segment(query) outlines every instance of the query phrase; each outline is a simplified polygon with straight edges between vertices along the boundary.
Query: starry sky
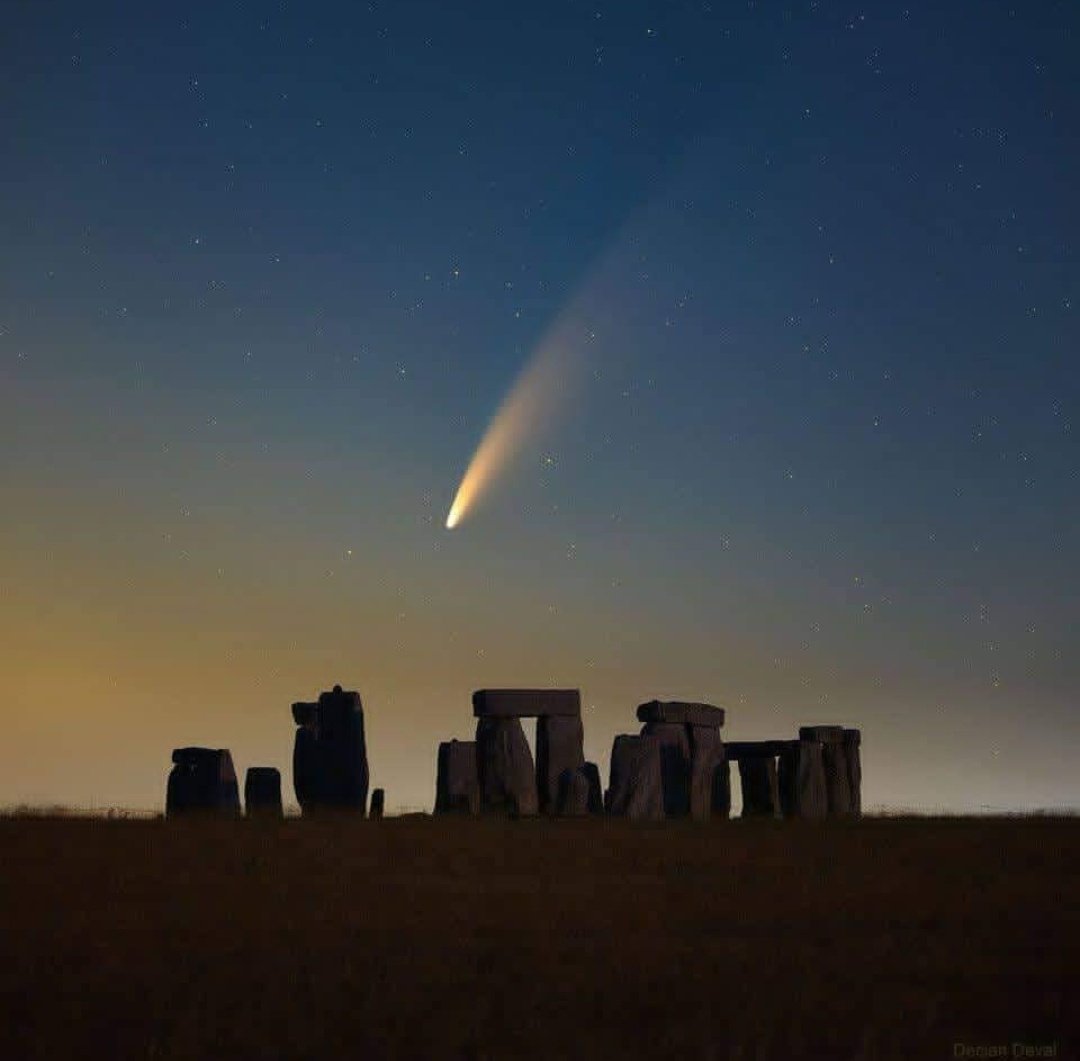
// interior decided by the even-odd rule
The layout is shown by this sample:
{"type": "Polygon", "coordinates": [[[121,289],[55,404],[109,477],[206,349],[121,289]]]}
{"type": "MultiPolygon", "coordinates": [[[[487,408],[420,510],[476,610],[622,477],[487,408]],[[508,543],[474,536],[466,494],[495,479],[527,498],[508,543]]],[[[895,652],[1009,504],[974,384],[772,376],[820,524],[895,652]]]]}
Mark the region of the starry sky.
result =
{"type": "Polygon", "coordinates": [[[727,707],[729,740],[788,736],[802,723],[844,723],[864,730],[864,803],[871,808],[968,811],[1080,806],[1078,407],[1080,403],[1080,8],[1063,3],[468,3],[57,3],[10,4],[0,40],[4,106],[0,110],[0,713],[0,803],[159,810],[173,746],[231,747],[237,767],[279,765],[291,799],[292,703],[339,683],[364,696],[372,777],[392,810],[432,806],[437,742],[473,732],[469,695],[478,686],[580,686],[588,752],[606,774],[610,745],[644,699],[695,699],[727,707]],[[456,530],[443,523],[475,447],[517,376],[557,337],[575,370],[512,464],[456,530]]]}

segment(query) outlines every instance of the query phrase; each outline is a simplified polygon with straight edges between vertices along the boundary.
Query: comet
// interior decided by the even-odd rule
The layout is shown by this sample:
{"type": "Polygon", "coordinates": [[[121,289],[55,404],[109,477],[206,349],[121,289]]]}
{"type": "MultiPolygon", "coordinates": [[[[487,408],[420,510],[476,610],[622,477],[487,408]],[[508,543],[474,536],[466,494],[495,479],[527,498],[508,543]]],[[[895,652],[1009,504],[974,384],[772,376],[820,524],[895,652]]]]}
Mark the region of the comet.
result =
{"type": "Polygon", "coordinates": [[[479,443],[458,487],[446,519],[445,528],[454,529],[472,511],[480,499],[511,465],[529,439],[552,420],[564,405],[578,378],[582,349],[589,337],[578,321],[576,325],[573,317],[563,316],[542,340],[499,407],[479,443]]]}

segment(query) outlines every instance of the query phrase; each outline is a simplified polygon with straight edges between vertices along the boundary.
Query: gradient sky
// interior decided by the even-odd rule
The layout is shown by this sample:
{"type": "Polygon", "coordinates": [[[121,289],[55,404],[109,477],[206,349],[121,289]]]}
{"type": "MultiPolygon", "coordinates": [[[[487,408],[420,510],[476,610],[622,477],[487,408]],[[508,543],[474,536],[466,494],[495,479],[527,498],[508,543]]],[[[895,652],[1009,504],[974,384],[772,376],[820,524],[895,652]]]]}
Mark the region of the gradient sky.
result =
{"type": "Polygon", "coordinates": [[[237,765],[277,764],[291,800],[292,703],[339,682],[364,696],[373,784],[385,786],[390,809],[431,807],[437,742],[472,734],[470,691],[488,685],[575,685],[584,693],[587,752],[605,774],[613,736],[635,731],[634,706],[645,699],[697,699],[727,707],[729,740],[791,736],[799,724],[841,722],[864,730],[865,805],[959,811],[1080,806],[1078,405],[1080,401],[1080,10],[1075,3],[447,3],[9,4],[0,41],[0,473],[1,805],[161,808],[171,748],[187,744],[230,747],[237,765]],[[463,469],[507,390],[556,325],[580,339],[581,379],[477,509],[452,533],[443,524],[463,469]]]}

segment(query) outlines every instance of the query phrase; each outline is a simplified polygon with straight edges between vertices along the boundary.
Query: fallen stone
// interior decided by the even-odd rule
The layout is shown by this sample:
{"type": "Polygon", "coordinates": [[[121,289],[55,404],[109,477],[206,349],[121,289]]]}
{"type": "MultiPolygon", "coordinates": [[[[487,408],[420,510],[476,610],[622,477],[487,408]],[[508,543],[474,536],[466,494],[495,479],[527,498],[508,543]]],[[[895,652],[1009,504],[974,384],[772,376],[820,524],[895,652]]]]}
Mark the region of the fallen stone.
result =
{"type": "Polygon", "coordinates": [[[827,794],[822,756],[822,743],[814,741],[801,740],[791,742],[779,760],[779,782],[781,803],[784,816],[812,819],[825,818],[828,812],[827,794]]]}
{"type": "Polygon", "coordinates": [[[567,770],[575,771],[584,765],[583,740],[583,724],[580,716],[543,715],[538,718],[536,733],[537,784],[540,810],[554,809],[559,796],[560,779],[567,770]]]}
{"type": "Polygon", "coordinates": [[[458,814],[477,815],[480,809],[480,797],[476,742],[452,741],[440,743],[438,751],[435,814],[458,814]]]}
{"type": "Polygon", "coordinates": [[[477,723],[476,742],[481,810],[485,812],[507,813],[517,816],[532,816],[538,813],[538,800],[534,762],[520,720],[515,717],[479,717],[477,723]]]}
{"type": "Polygon", "coordinates": [[[815,741],[825,744],[832,743],[839,744],[844,742],[844,730],[842,726],[826,725],[799,727],[799,740],[815,741]]]}
{"type": "Polygon", "coordinates": [[[250,767],[245,774],[244,804],[247,817],[260,817],[280,819],[283,815],[280,772],[274,767],[250,767]]]}
{"type": "Polygon", "coordinates": [[[665,702],[654,700],[641,704],[637,709],[637,719],[644,723],[671,723],[718,728],[723,727],[725,714],[724,709],[705,704],[681,702],[665,702]]]}
{"type": "Polygon", "coordinates": [[[580,691],[575,689],[483,689],[475,692],[472,697],[474,716],[478,718],[513,718],[551,716],[550,715],[580,717],[580,691]]]}
{"type": "Polygon", "coordinates": [[[690,811],[690,759],[691,755],[689,727],[684,724],[668,722],[647,722],[642,728],[642,735],[656,738],[659,743],[665,817],[673,818],[685,817],[690,811]]]}
{"type": "Polygon", "coordinates": [[[634,736],[620,735],[615,738],[612,751],[610,783],[606,799],[608,814],[634,820],[659,821],[664,819],[664,801],[659,740],[652,736],[634,736]]]}
{"type": "Polygon", "coordinates": [[[728,771],[725,754],[726,748],[720,737],[719,731],[716,727],[689,726],[690,764],[689,809],[691,817],[697,821],[707,821],[714,815],[727,817],[730,805],[730,798],[725,803],[722,793],[717,794],[718,773],[728,771]]]}
{"type": "Polygon", "coordinates": [[[383,788],[376,788],[372,791],[368,817],[372,820],[381,820],[384,814],[385,792],[383,788]]]}
{"type": "Polygon", "coordinates": [[[782,817],[782,811],[778,781],[777,763],[773,757],[744,757],[738,761],[743,803],[742,817],[782,817]]]}

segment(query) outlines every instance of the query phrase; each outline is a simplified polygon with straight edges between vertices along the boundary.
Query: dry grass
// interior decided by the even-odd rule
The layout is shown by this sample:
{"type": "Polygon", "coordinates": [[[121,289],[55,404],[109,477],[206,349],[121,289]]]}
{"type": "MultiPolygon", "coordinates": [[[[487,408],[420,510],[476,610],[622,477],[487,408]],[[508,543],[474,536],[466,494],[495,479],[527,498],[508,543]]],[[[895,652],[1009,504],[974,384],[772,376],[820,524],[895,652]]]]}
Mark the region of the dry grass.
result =
{"type": "Polygon", "coordinates": [[[519,822],[406,819],[369,822],[189,823],[11,816],[0,820],[3,961],[0,967],[0,1057],[215,1058],[756,1058],[951,1058],[954,1044],[1058,1043],[1059,1057],[1076,1056],[1080,1037],[1080,819],[872,819],[816,825],[765,822],[637,827],[617,822],[519,822]]]}

